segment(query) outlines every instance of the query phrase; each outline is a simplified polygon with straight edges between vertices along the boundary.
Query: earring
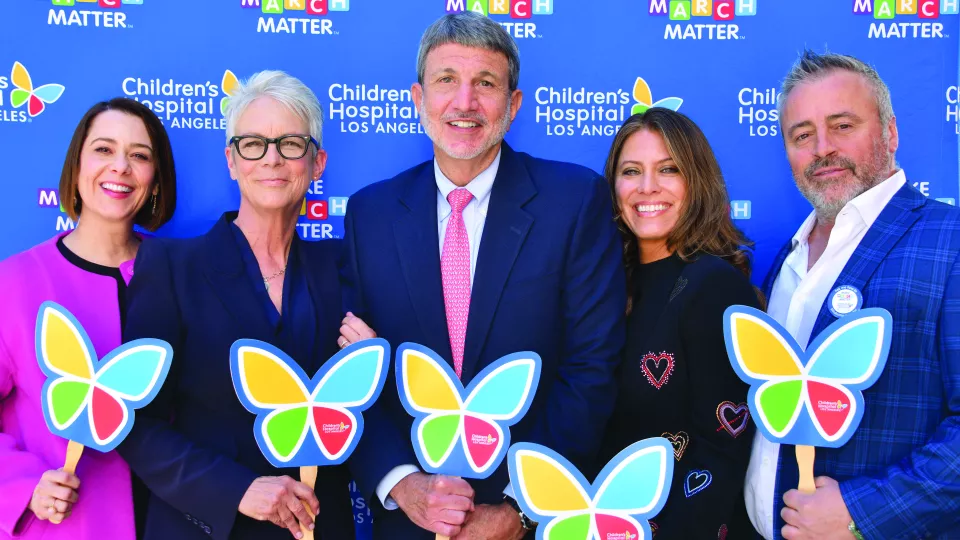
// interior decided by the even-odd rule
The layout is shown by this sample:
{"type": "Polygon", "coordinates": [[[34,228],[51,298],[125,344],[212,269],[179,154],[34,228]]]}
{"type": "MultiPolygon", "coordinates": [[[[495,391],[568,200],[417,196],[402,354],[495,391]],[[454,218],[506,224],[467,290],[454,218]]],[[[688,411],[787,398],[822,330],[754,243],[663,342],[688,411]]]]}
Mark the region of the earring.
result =
{"type": "Polygon", "coordinates": [[[152,214],[156,216],[157,210],[157,195],[158,194],[154,193],[152,199],[153,199],[152,204],[152,214]]]}

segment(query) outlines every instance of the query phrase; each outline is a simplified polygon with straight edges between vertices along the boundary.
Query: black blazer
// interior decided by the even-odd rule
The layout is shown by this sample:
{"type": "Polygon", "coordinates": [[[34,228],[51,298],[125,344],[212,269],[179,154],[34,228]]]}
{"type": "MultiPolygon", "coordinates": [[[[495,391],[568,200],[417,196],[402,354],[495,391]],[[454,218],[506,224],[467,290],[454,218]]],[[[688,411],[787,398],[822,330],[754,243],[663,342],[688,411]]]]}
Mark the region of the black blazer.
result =
{"type": "Polygon", "coordinates": [[[616,408],[608,424],[594,475],[613,457],[631,443],[650,437],[666,436],[674,444],[674,473],[669,497],[661,513],[652,519],[659,540],[716,539],[728,531],[731,539],[745,537],[733,525],[742,523],[744,481],[754,431],[746,404],[748,386],[737,377],[726,354],[723,333],[723,313],[729,305],[740,304],[760,309],[758,297],[746,276],[724,260],[704,254],[687,264],[676,255],[650,264],[641,277],[628,325],[626,353],[617,377],[619,388],[616,408]]]}
{"type": "MultiPolygon", "coordinates": [[[[125,341],[148,337],[169,341],[174,352],[171,369],[161,392],[151,404],[138,412],[133,430],[118,450],[152,492],[148,503],[144,537],[148,539],[290,539],[290,532],[269,522],[256,521],[237,512],[240,501],[255,477],[287,475],[299,480],[299,469],[275,469],[263,456],[252,433],[256,416],[245,409],[236,396],[230,374],[229,351],[234,341],[243,337],[271,342],[272,327],[248,277],[230,225],[235,213],[225,214],[206,235],[189,239],[149,239],[140,248],[128,294],[128,308],[123,335],[125,341]]],[[[316,358],[295,358],[311,376],[336,351],[341,317],[341,296],[337,270],[338,242],[305,242],[295,236],[317,316],[316,333],[322,354],[316,358]]],[[[315,488],[321,507],[317,522],[317,538],[336,540],[355,537],[348,489],[349,475],[345,466],[320,468],[315,488]]]]}

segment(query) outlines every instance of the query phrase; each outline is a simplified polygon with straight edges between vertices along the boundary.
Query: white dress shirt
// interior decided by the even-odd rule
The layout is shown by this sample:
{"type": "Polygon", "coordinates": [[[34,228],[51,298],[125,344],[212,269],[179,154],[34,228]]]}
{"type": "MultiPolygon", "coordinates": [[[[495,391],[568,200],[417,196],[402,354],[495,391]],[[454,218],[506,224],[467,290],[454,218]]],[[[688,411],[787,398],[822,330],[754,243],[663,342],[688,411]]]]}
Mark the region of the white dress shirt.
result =
{"type": "MultiPolygon", "coordinates": [[[[489,205],[493,184],[499,167],[502,150],[497,153],[491,165],[468,183],[465,187],[473,196],[462,212],[470,248],[470,284],[472,289],[481,238],[489,205]]],[[[446,229],[452,212],[451,206],[447,199],[448,194],[458,187],[443,174],[436,160],[434,160],[434,169],[437,188],[437,207],[439,242],[439,248],[442,257],[442,252],[446,229]]],[[[392,489],[405,477],[420,470],[415,464],[404,464],[393,468],[381,481],[375,490],[385,509],[393,510],[399,507],[389,495],[392,489]]]]}
{"type": "MultiPolygon", "coordinates": [[[[808,271],[809,251],[808,238],[816,222],[815,213],[811,213],[792,239],[792,250],[786,258],[773,286],[767,312],[791,334],[801,347],[806,348],[811,338],[812,331],[822,306],[833,288],[844,284],[835,282],[866,233],[895,194],[906,182],[905,174],[901,169],[889,178],[848,202],[837,217],[825,250],[815,264],[808,271]]],[[[748,514],[755,529],[767,540],[772,540],[774,523],[773,513],[779,449],[780,444],[766,440],[758,430],[755,437],[745,481],[745,501],[748,514]]]]}

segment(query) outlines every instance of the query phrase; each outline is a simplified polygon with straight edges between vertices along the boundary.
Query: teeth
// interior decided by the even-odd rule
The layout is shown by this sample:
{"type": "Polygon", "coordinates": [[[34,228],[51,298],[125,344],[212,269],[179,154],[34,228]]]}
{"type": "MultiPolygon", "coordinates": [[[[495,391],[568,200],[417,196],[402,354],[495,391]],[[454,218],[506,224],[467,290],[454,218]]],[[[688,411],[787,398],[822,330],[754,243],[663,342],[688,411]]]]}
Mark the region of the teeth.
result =
{"type": "Polygon", "coordinates": [[[639,212],[654,212],[666,210],[669,206],[665,204],[656,204],[654,205],[636,205],[635,209],[639,212]]]}
{"type": "Polygon", "coordinates": [[[453,126],[464,128],[477,127],[479,124],[475,122],[467,121],[452,121],[454,122],[450,122],[453,126]]]}
{"type": "Polygon", "coordinates": [[[117,192],[128,193],[133,192],[133,189],[127,186],[111,183],[104,183],[100,185],[106,189],[117,192]]]}

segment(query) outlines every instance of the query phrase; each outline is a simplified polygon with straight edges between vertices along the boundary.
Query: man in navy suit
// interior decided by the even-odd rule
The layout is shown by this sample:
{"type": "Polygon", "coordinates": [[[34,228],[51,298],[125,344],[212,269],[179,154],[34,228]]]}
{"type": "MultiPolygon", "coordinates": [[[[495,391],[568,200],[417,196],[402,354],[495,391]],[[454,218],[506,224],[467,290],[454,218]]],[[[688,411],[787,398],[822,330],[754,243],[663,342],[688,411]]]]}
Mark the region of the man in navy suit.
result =
{"type": "Polygon", "coordinates": [[[755,529],[763,538],[792,540],[960,538],[960,210],[922,196],[894,159],[900,139],[889,90],[873,68],[852,56],[807,52],[800,58],[784,82],[779,107],[784,142],[796,184],[815,209],[779,254],[764,287],[770,300],[768,311],[804,348],[838,318],[862,308],[882,307],[892,315],[892,339],[886,366],[878,381],[863,392],[865,406],[861,424],[851,439],[840,448],[817,448],[814,465],[815,493],[799,493],[795,447],[769,442],[757,433],[745,484],[746,506],[755,529]]]}
{"type": "MultiPolygon", "coordinates": [[[[511,429],[513,441],[533,441],[552,448],[582,468],[592,458],[614,400],[613,376],[624,340],[625,282],[619,238],[611,215],[611,200],[605,180],[585,167],[538,159],[513,150],[502,140],[521,105],[518,48],[501,26],[485,17],[467,12],[444,16],[427,29],[419,46],[418,81],[412,88],[413,99],[420,104],[421,123],[434,144],[435,158],[358,192],[351,199],[346,218],[345,305],[354,315],[346,318],[340,345],[374,335],[364,322],[395,346],[408,341],[427,346],[449,361],[465,386],[483,368],[508,353],[531,350],[544,360],[538,392],[525,418],[511,429]]],[[[366,413],[366,430],[350,464],[362,492],[372,496],[375,538],[434,538],[434,533],[463,538],[521,538],[532,525],[518,511],[504,462],[490,478],[477,482],[420,472],[410,441],[411,419],[400,405],[394,385],[388,385],[375,407],[366,413]]]]}

